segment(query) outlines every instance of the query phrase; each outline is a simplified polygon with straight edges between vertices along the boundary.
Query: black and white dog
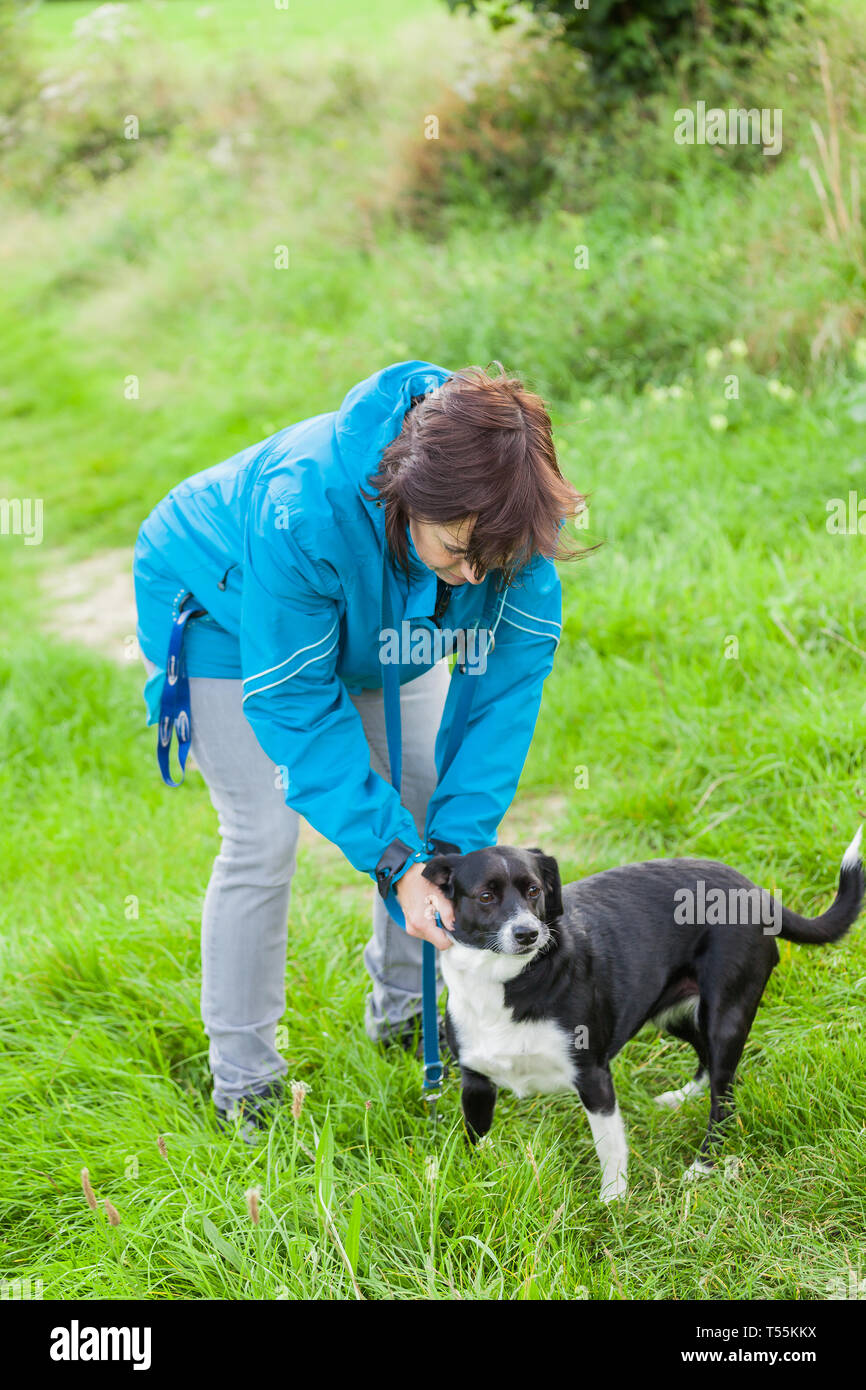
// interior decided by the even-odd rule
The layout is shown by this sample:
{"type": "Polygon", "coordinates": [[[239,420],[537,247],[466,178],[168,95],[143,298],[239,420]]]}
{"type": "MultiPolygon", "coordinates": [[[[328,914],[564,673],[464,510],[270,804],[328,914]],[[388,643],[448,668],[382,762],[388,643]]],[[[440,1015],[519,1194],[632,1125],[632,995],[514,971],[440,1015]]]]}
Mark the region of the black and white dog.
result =
{"type": "Polygon", "coordinates": [[[709,1171],[719,1126],[731,1112],[734,1075],[765,986],[779,958],[775,937],[814,945],[838,940],[857,918],[865,891],[860,852],[861,827],[843,857],[836,900],[824,914],[811,920],[792,912],[728,865],[706,860],[662,859],[615,868],[562,887],[556,860],[539,851],[500,847],[432,858],[423,872],[454,903],[454,944],[439,957],[448,991],[446,1035],[461,1072],[463,1113],[470,1141],[477,1142],[491,1127],[498,1086],[521,1096],[575,1089],[587,1113],[602,1171],[602,1201],[624,1196],[627,1183],[627,1145],[609,1065],[626,1042],[648,1021],[692,1045],[699,1061],[694,1079],[680,1090],[665,1092],[656,1101],[672,1108],[709,1085],[711,1102],[708,1131],[688,1177],[709,1171]]]}

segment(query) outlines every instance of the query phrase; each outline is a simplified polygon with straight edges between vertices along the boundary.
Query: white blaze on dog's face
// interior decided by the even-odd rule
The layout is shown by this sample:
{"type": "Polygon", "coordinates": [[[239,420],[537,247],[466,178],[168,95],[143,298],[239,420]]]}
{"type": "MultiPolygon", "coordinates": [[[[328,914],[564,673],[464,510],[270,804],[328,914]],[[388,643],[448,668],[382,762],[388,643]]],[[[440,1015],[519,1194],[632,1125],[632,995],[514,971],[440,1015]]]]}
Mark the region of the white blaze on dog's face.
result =
{"type": "Polygon", "coordinates": [[[453,938],[455,942],[474,949],[519,957],[532,957],[545,947],[550,939],[550,923],[562,914],[560,878],[556,861],[538,850],[522,850],[501,846],[473,852],[467,855],[440,855],[425,865],[424,873],[453,902],[455,915],[453,938]]]}

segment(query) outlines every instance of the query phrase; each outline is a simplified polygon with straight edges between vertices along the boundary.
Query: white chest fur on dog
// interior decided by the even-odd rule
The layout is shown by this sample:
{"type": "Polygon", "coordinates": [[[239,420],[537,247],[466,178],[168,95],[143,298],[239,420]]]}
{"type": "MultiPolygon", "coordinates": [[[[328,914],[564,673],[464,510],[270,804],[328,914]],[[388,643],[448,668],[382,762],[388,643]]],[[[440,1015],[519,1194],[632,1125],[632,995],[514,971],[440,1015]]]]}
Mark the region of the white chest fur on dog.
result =
{"type": "Polygon", "coordinates": [[[519,1097],[574,1089],[575,1071],[568,1033],[553,1021],[515,1021],[504,1000],[504,983],[525,968],[528,959],[473,949],[456,942],[441,954],[442,974],[448,988],[448,1010],[459,1040],[460,1063],[488,1077],[498,1086],[509,1089],[519,1097]]]}

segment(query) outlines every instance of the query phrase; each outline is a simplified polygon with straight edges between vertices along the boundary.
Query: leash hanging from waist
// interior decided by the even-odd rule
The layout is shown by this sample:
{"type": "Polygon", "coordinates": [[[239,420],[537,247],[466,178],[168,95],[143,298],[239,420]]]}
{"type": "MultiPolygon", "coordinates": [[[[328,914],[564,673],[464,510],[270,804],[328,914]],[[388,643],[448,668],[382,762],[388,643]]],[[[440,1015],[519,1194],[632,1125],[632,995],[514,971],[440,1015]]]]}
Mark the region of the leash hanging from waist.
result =
{"type": "Polygon", "coordinates": [[[165,680],[161,694],[157,744],[157,761],[164,783],[171,787],[179,787],[185,779],[185,768],[191,740],[191,720],[189,682],[185,668],[183,644],[187,623],[192,618],[204,615],[207,610],[182,607],[193,594],[187,593],[181,601],[180,610],[172,626],[168,649],[165,680]],[[170,756],[173,730],[177,735],[177,755],[181,773],[179,782],[172,779],[170,769],[170,756]]]}

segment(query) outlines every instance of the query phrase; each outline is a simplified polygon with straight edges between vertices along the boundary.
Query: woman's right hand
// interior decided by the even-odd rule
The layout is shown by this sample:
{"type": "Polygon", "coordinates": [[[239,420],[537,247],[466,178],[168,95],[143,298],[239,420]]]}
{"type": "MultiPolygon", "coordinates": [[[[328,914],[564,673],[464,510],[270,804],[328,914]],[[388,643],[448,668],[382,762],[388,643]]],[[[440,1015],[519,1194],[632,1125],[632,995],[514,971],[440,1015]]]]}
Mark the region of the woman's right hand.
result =
{"type": "Polygon", "coordinates": [[[453,943],[448,931],[453,929],[454,916],[453,905],[432,882],[423,875],[423,864],[419,862],[411,866],[395,885],[396,895],[404,914],[407,935],[427,940],[440,950],[448,949],[453,943]],[[445,931],[436,924],[435,916],[438,912],[445,931]]]}

